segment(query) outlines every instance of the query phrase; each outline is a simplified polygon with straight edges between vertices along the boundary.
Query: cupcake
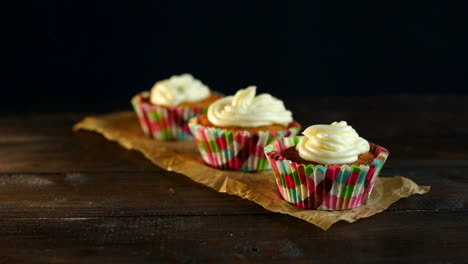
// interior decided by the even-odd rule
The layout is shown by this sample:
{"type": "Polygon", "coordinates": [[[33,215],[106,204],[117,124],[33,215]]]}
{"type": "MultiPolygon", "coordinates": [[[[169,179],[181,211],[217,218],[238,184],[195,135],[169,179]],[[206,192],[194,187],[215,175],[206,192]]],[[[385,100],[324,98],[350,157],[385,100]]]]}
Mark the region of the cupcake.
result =
{"type": "Polygon", "coordinates": [[[335,122],[330,125],[314,125],[307,128],[301,137],[290,137],[277,140],[273,142],[265,148],[265,153],[272,168],[280,193],[284,200],[302,208],[324,210],[338,210],[355,208],[365,203],[370,195],[379,173],[390,153],[384,148],[359,137],[355,130],[344,121],[335,122]]]}
{"type": "Polygon", "coordinates": [[[199,116],[190,120],[189,126],[198,146],[203,160],[210,166],[221,169],[255,172],[270,169],[269,164],[263,152],[264,147],[272,141],[279,138],[296,135],[300,129],[300,125],[293,120],[291,112],[286,109],[282,101],[268,94],[261,94],[256,96],[256,86],[252,86],[240,90],[233,96],[229,96],[219,99],[211,104],[206,115],[199,116]]]}
{"type": "Polygon", "coordinates": [[[165,80],[159,81],[152,87],[151,91],[145,91],[140,93],[133,97],[131,101],[134,109],[137,115],[142,129],[146,136],[161,140],[184,140],[191,139],[190,129],[188,127],[188,120],[195,116],[206,113],[208,106],[214,101],[221,97],[221,95],[211,91],[206,85],[189,74],[183,74],[181,75],[175,75],[165,80]]]}

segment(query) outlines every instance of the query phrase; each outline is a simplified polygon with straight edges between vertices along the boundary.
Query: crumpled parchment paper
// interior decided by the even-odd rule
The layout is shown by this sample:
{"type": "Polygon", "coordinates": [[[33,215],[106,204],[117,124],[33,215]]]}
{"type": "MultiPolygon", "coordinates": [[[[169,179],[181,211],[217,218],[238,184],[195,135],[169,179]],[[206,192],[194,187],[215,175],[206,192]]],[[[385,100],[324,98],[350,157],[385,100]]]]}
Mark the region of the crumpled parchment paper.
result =
{"type": "Polygon", "coordinates": [[[219,192],[235,195],[252,201],[271,211],[290,215],[299,218],[315,225],[325,230],[338,221],[343,220],[350,222],[354,222],[361,218],[368,217],[383,211],[400,199],[415,194],[424,194],[430,190],[430,186],[420,186],[409,179],[398,176],[387,178],[378,178],[373,191],[366,205],[349,210],[333,211],[305,210],[292,205],[282,199],[278,190],[273,176],[270,171],[258,173],[248,173],[219,170],[205,165],[199,155],[195,142],[191,141],[167,142],[158,141],[145,137],[139,126],[135,113],[131,112],[120,112],[96,117],[87,117],[73,127],[74,131],[81,129],[98,132],[108,139],[117,142],[127,149],[133,149],[141,152],[155,164],[169,171],[180,173],[197,182],[212,188],[219,192]]]}

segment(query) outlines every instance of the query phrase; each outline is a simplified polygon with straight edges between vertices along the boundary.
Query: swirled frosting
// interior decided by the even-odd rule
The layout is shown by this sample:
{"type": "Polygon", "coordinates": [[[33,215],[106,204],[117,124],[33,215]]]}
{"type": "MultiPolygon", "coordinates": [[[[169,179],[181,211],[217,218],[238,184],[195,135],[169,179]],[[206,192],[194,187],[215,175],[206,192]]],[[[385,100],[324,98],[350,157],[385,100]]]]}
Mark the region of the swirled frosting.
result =
{"type": "Polygon", "coordinates": [[[330,125],[314,125],[309,127],[302,133],[304,136],[300,141],[296,147],[300,157],[308,161],[316,162],[322,164],[342,164],[354,162],[358,160],[358,155],[369,151],[369,143],[358,135],[356,131],[344,121],[339,122],[335,122],[330,125]]]}
{"type": "Polygon", "coordinates": [[[193,102],[201,100],[209,97],[210,93],[210,89],[199,80],[195,79],[191,74],[183,74],[181,75],[176,75],[172,76],[168,79],[159,81],[152,87],[150,101],[154,104],[166,106],[174,106],[184,102],[193,102]]]}
{"type": "Polygon", "coordinates": [[[245,89],[241,89],[233,96],[228,96],[220,99],[214,102],[209,106],[207,116],[210,122],[219,127],[227,126],[250,127],[268,126],[266,125],[278,124],[286,126],[292,121],[292,113],[286,109],[282,101],[268,94],[261,94],[256,96],[256,86],[250,86],[245,89]]]}

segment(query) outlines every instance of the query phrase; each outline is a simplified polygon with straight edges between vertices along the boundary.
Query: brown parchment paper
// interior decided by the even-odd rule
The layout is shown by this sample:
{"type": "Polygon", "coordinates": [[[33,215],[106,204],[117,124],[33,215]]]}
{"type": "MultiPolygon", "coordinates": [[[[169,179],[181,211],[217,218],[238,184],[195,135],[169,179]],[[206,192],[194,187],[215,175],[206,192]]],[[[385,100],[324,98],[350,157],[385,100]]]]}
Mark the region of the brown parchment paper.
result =
{"type": "Polygon", "coordinates": [[[119,112],[97,117],[87,117],[73,127],[74,131],[81,129],[98,132],[108,139],[117,142],[127,149],[133,149],[141,152],[155,164],[167,170],[183,174],[195,181],[212,188],[219,192],[235,195],[252,201],[271,211],[290,215],[306,221],[326,230],[335,223],[341,220],[353,222],[361,218],[368,217],[381,212],[400,199],[415,194],[424,194],[430,190],[430,186],[419,186],[409,179],[398,176],[387,178],[378,178],[371,196],[368,200],[366,205],[349,210],[333,211],[305,210],[292,205],[282,199],[278,190],[273,176],[270,171],[259,173],[246,173],[220,170],[206,166],[199,155],[195,142],[191,141],[167,142],[156,141],[145,137],[139,126],[136,116],[133,112],[119,112]]]}

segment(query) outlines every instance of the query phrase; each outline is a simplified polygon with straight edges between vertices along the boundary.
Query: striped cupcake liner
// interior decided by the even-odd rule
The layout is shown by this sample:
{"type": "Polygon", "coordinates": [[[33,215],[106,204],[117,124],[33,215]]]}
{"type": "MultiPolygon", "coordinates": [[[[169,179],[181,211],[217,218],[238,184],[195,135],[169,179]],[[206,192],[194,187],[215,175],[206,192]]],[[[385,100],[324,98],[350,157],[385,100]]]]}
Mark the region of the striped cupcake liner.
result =
{"type": "Polygon", "coordinates": [[[207,127],[203,126],[198,123],[198,118],[194,118],[189,121],[189,126],[196,142],[203,160],[210,166],[221,169],[251,172],[261,171],[271,169],[263,151],[265,146],[276,139],[288,136],[296,136],[300,130],[300,126],[297,122],[293,121],[288,125],[286,129],[278,131],[261,131],[257,133],[251,133],[247,131],[234,131],[226,129],[211,127],[207,127]]]}
{"type": "Polygon", "coordinates": [[[131,101],[133,107],[138,117],[140,125],[145,135],[154,139],[167,141],[186,140],[193,139],[187,122],[192,118],[198,115],[205,114],[208,108],[206,107],[195,107],[183,106],[167,107],[155,105],[149,102],[150,94],[149,90],[135,95],[131,101]]]}
{"type": "Polygon", "coordinates": [[[376,157],[370,165],[309,165],[299,164],[285,158],[280,155],[281,151],[297,145],[301,137],[297,136],[280,139],[273,142],[265,148],[265,153],[272,168],[277,184],[280,193],[283,199],[296,206],[307,209],[330,210],[339,210],[355,208],[365,203],[369,197],[374,186],[379,173],[388,157],[389,153],[386,149],[370,142],[370,150],[376,157]]]}

